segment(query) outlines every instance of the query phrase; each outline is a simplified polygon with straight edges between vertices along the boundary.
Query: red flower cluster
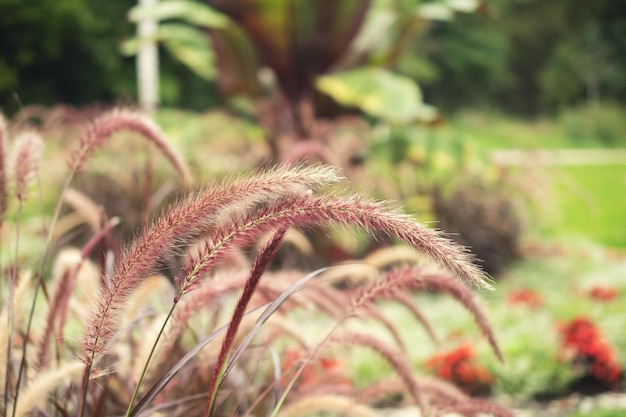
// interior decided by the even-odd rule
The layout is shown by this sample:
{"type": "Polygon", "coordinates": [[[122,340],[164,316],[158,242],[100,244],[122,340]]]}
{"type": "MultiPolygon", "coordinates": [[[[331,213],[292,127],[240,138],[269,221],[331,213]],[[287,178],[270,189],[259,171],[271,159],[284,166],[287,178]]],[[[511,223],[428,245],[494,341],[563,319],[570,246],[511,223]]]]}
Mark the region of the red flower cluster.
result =
{"type": "Polygon", "coordinates": [[[487,369],[474,362],[475,355],[471,346],[466,343],[453,350],[435,355],[425,362],[425,367],[432,370],[441,378],[447,380],[472,395],[487,394],[493,382],[493,378],[487,369]]]}
{"type": "MultiPolygon", "coordinates": [[[[345,375],[345,370],[343,364],[336,359],[327,357],[316,357],[308,364],[303,369],[297,381],[296,390],[303,391],[311,390],[320,384],[331,385],[341,385],[350,384],[349,380],[345,375]]],[[[306,360],[306,355],[299,350],[291,349],[287,349],[284,354],[285,358],[282,365],[282,370],[284,375],[281,381],[283,385],[287,384],[294,374],[287,372],[300,366],[302,360],[306,360]]]]}
{"type": "Polygon", "coordinates": [[[591,288],[587,291],[587,296],[593,300],[604,302],[610,302],[619,295],[619,291],[613,288],[601,286],[595,286],[591,288]]]}
{"type": "Polygon", "coordinates": [[[540,294],[533,290],[529,289],[521,289],[510,292],[507,298],[508,304],[521,304],[529,306],[538,308],[543,306],[543,300],[540,294]]]}
{"type": "Polygon", "coordinates": [[[586,365],[588,374],[612,388],[616,388],[622,374],[622,369],[616,358],[615,352],[610,345],[604,338],[599,329],[588,319],[583,317],[579,317],[574,319],[562,327],[561,331],[564,348],[573,350],[574,360],[586,365]]]}

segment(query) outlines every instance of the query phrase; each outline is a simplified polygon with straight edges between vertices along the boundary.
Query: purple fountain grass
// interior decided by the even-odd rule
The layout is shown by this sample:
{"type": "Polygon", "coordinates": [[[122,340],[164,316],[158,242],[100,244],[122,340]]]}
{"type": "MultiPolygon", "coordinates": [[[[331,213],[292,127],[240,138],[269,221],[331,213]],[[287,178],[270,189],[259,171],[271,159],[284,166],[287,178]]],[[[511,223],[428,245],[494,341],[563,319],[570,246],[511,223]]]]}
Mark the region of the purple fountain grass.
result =
{"type": "Polygon", "coordinates": [[[460,281],[438,272],[428,272],[419,267],[411,266],[390,271],[382,278],[363,288],[353,302],[355,312],[361,306],[379,298],[394,298],[400,287],[415,290],[430,290],[448,293],[465,307],[471,314],[499,360],[503,361],[502,353],[496,341],[495,336],[486,316],[478,305],[470,288],[460,281]]]}
{"type": "Polygon", "coordinates": [[[226,333],[209,386],[208,395],[208,399],[204,415],[207,417],[211,414],[214,408],[218,389],[224,376],[224,369],[227,358],[230,354],[233,342],[249,302],[252,297],[261,278],[274,257],[283,238],[287,230],[287,227],[280,227],[269,241],[265,247],[260,250],[252,267],[249,279],[246,282],[242,293],[237,303],[226,333]]]}
{"type": "Polygon", "coordinates": [[[63,339],[63,330],[67,316],[69,303],[79,272],[84,262],[95,247],[118,222],[116,219],[108,222],[85,244],[81,252],[81,257],[74,262],[66,263],[61,267],[63,268],[53,295],[50,300],[43,333],[40,339],[34,369],[39,370],[43,369],[47,365],[49,358],[49,353],[50,341],[55,330],[55,322],[56,324],[56,343],[62,343],[63,339]]]}
{"type": "MultiPolygon", "coordinates": [[[[455,415],[459,413],[465,416],[473,416],[477,417],[489,414],[498,417],[513,417],[512,412],[489,401],[484,399],[474,398],[470,397],[452,384],[442,380],[430,377],[421,376],[416,378],[421,391],[428,400],[429,403],[440,415],[449,412],[455,415]]],[[[406,391],[406,386],[397,375],[390,378],[379,381],[361,390],[354,396],[359,400],[370,404],[383,399],[390,394],[406,391]]]]}
{"type": "Polygon", "coordinates": [[[72,153],[70,164],[71,172],[79,172],[91,154],[100,147],[117,132],[126,130],[136,132],[154,144],[170,163],[186,185],[191,185],[192,177],[188,167],[176,149],[172,146],[158,126],[149,118],[127,110],[116,109],[97,118],[82,135],[78,146],[72,153]]]}
{"type": "MultiPolygon", "coordinates": [[[[6,122],[4,116],[0,113],[0,230],[3,230],[4,220],[8,206],[7,179],[6,167],[7,155],[7,142],[6,144],[7,135],[6,122]]],[[[8,369],[5,376],[2,371],[0,374],[0,384],[4,389],[3,395],[4,403],[8,404],[8,390],[9,374],[8,369]]],[[[11,359],[11,342],[9,337],[7,342],[7,346],[0,346],[0,352],[2,352],[6,349],[7,355],[1,355],[0,360],[4,360],[7,368],[11,359]]],[[[11,295],[13,291],[12,282],[9,282],[9,291],[11,295]]],[[[2,249],[2,239],[0,239],[0,249],[2,249]]],[[[6,411],[3,411],[3,415],[6,415],[6,411]]],[[[0,268],[2,268],[1,263],[1,258],[0,261],[0,268]]],[[[13,300],[10,296],[8,300],[13,300]]],[[[0,337],[0,343],[2,343],[2,339],[0,337]]]]}
{"type": "MultiPolygon", "coordinates": [[[[27,190],[30,183],[38,175],[39,164],[43,149],[43,143],[38,133],[34,131],[26,131],[19,134],[15,139],[9,161],[10,168],[9,172],[13,174],[14,188],[13,192],[18,204],[16,223],[14,258],[13,267],[9,274],[8,297],[11,301],[8,305],[8,342],[6,359],[7,363],[7,372],[5,380],[5,399],[8,399],[8,390],[9,377],[8,366],[12,359],[11,341],[13,336],[14,326],[14,310],[13,302],[15,281],[18,276],[19,242],[19,234],[22,212],[22,204],[27,198],[27,190]]],[[[23,352],[17,377],[15,399],[16,403],[19,396],[19,390],[25,364],[25,352],[28,344],[24,342],[22,350],[23,352]]]]}
{"type": "Polygon", "coordinates": [[[448,410],[469,417],[478,417],[483,416],[486,414],[496,417],[514,417],[515,415],[513,412],[490,401],[477,398],[468,398],[463,400],[447,404],[443,404],[439,406],[444,412],[448,410]]]}
{"type": "MultiPolygon", "coordinates": [[[[332,289],[321,285],[310,285],[306,287],[306,291],[299,291],[290,295],[288,300],[281,307],[281,311],[286,312],[297,306],[310,310],[314,307],[319,311],[325,313],[329,316],[339,320],[345,318],[345,298],[332,289]]],[[[258,288],[259,302],[270,302],[274,300],[288,288],[299,275],[294,271],[287,275],[290,279],[277,280],[277,276],[274,273],[271,282],[265,282],[258,288]]]]}
{"type": "MultiPolygon", "coordinates": [[[[74,282],[81,264],[79,264],[65,269],[54,292],[53,297],[49,305],[49,310],[44,327],[44,330],[40,340],[36,356],[36,361],[34,367],[35,370],[40,371],[46,367],[48,363],[50,354],[50,342],[54,329],[57,318],[56,313],[66,310],[73,287],[74,282]]],[[[58,342],[62,342],[62,337],[59,333],[59,337],[54,339],[58,342]]]]}
{"type": "MultiPolygon", "coordinates": [[[[399,273],[395,270],[385,273],[382,278],[377,279],[361,288],[351,302],[352,310],[353,314],[357,314],[361,308],[366,307],[375,300],[388,298],[399,302],[404,305],[423,326],[432,340],[437,342],[437,338],[428,320],[424,317],[416,306],[414,300],[409,297],[406,293],[402,292],[403,289],[414,287],[416,280],[429,279],[427,272],[418,267],[405,267],[405,269],[410,269],[410,273],[399,273]]],[[[396,335],[395,338],[400,341],[399,346],[403,346],[401,341],[396,335]]],[[[435,279],[439,278],[438,274],[435,279]]]]}
{"type": "Polygon", "coordinates": [[[169,351],[173,348],[175,342],[188,327],[189,320],[200,311],[205,308],[218,305],[215,299],[238,290],[242,288],[249,276],[249,272],[239,271],[236,273],[231,273],[227,276],[221,277],[215,277],[202,283],[198,288],[191,292],[186,297],[182,298],[172,316],[164,333],[161,350],[163,357],[167,356],[169,351]]]}
{"type": "MultiPolygon", "coordinates": [[[[174,252],[176,247],[206,235],[207,239],[196,255],[187,260],[183,267],[183,276],[179,281],[179,288],[172,307],[172,313],[181,298],[220,263],[231,250],[247,246],[272,231],[281,231],[280,236],[290,227],[315,227],[332,225],[355,226],[368,231],[379,231],[406,243],[432,258],[454,275],[482,287],[489,287],[486,277],[471,261],[470,256],[459,246],[445,238],[441,232],[424,227],[409,216],[389,208],[387,204],[365,200],[358,196],[315,196],[308,190],[337,181],[335,171],[318,167],[308,168],[281,168],[252,177],[213,187],[190,195],[156,220],[120,257],[115,274],[106,277],[99,305],[89,320],[83,342],[84,360],[86,364],[85,388],[95,359],[104,353],[106,345],[119,326],[118,313],[131,292],[152,269],[157,261],[174,252]]],[[[215,406],[215,396],[224,371],[224,367],[237,326],[237,318],[242,315],[258,284],[257,269],[262,270],[268,265],[256,262],[236,310],[232,315],[233,321],[224,340],[211,385],[208,407],[215,406]]],[[[259,257],[268,264],[275,252],[268,246],[266,254],[259,257]]],[[[379,289],[390,292],[392,287],[389,282],[379,289]]],[[[406,280],[420,281],[414,275],[407,273],[406,280]]]]}
{"type": "Polygon", "coordinates": [[[174,206],[158,219],[122,253],[115,275],[105,278],[106,285],[100,298],[98,309],[90,318],[87,325],[88,330],[83,341],[84,360],[89,366],[97,354],[103,353],[105,344],[115,331],[115,316],[132,290],[140,281],[152,271],[157,261],[173,254],[176,247],[180,247],[211,229],[226,206],[233,205],[241,210],[258,203],[297,193],[306,193],[311,189],[316,189],[336,182],[338,178],[334,169],[317,165],[312,167],[280,167],[270,171],[262,172],[253,177],[236,179],[190,195],[185,199],[174,206]]]}
{"type": "Polygon", "coordinates": [[[19,201],[24,201],[27,197],[27,189],[29,184],[37,174],[41,157],[43,150],[43,143],[39,134],[33,131],[26,131],[17,135],[13,148],[12,157],[10,161],[15,184],[14,194],[19,201]]]}
{"type": "Polygon", "coordinates": [[[381,310],[377,308],[374,304],[368,304],[364,306],[365,314],[366,316],[375,320],[382,324],[382,325],[389,333],[398,347],[403,351],[406,351],[406,347],[399,330],[397,326],[394,325],[393,321],[388,318],[383,314],[381,310]]]}
{"type": "Polygon", "coordinates": [[[396,374],[386,378],[380,379],[369,385],[359,389],[355,389],[355,391],[352,395],[358,402],[374,404],[379,403],[397,393],[405,393],[406,389],[404,384],[398,375],[396,374]]]}
{"type": "Polygon", "coordinates": [[[422,326],[431,340],[436,344],[440,343],[438,338],[433,328],[428,320],[418,307],[415,304],[414,300],[407,294],[396,288],[392,296],[393,299],[403,305],[422,326]]]}
{"type": "Polygon", "coordinates": [[[333,342],[351,346],[362,346],[370,349],[378,354],[391,366],[401,379],[406,388],[407,392],[424,415],[429,415],[427,405],[422,397],[418,380],[413,373],[409,359],[399,351],[395,350],[376,337],[360,333],[352,332],[345,332],[342,334],[334,337],[330,340],[333,342]]]}
{"type": "Polygon", "coordinates": [[[307,288],[307,291],[299,293],[302,297],[301,303],[312,303],[316,308],[332,317],[339,319],[343,318],[345,315],[345,299],[343,303],[337,303],[336,297],[333,295],[333,291],[329,289],[321,289],[321,286],[314,285],[307,288]]]}
{"type": "Polygon", "coordinates": [[[2,114],[0,114],[0,226],[2,226],[8,206],[8,197],[7,190],[6,171],[7,143],[6,144],[7,136],[6,121],[2,114]]]}
{"type": "Polygon", "coordinates": [[[306,227],[323,226],[334,223],[359,227],[366,230],[378,230],[418,248],[435,260],[439,262],[454,274],[482,287],[490,287],[483,272],[470,262],[470,258],[463,248],[443,237],[440,232],[426,228],[406,215],[390,209],[382,203],[360,200],[357,196],[343,197],[323,197],[300,196],[280,200],[266,206],[251,214],[234,218],[230,222],[213,231],[212,242],[205,245],[204,251],[185,267],[186,281],[182,287],[190,286],[194,280],[211,271],[226,253],[230,247],[244,245],[251,242],[265,232],[285,225],[306,227]]]}
{"type": "Polygon", "coordinates": [[[420,275],[419,271],[415,271],[410,267],[395,271],[398,274],[406,274],[418,277],[412,281],[410,287],[419,290],[427,289],[449,294],[463,305],[471,314],[481,331],[488,341],[497,358],[502,362],[504,361],[502,353],[496,340],[495,335],[484,312],[479,306],[472,291],[462,282],[443,274],[428,274],[420,275]]]}

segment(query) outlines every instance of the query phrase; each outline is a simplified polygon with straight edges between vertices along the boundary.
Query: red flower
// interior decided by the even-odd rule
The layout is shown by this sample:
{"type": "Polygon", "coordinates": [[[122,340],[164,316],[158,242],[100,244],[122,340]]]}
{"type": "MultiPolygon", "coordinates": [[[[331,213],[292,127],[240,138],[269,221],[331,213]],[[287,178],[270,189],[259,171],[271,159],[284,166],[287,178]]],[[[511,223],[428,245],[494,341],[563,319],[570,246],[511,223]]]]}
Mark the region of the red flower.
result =
{"type": "Polygon", "coordinates": [[[574,352],[574,362],[585,364],[587,373],[611,388],[616,388],[623,372],[621,366],[617,361],[615,351],[592,321],[584,317],[578,317],[561,327],[562,342],[565,348],[574,352]]]}
{"type": "Polygon", "coordinates": [[[506,300],[511,304],[521,304],[526,305],[532,307],[542,307],[544,303],[542,298],[540,294],[533,290],[529,289],[521,289],[510,292],[506,300]]]}
{"type": "Polygon", "coordinates": [[[487,369],[474,362],[475,355],[471,345],[465,344],[453,350],[435,355],[428,359],[425,363],[425,367],[435,372],[441,378],[451,382],[470,394],[481,394],[488,393],[493,381],[493,379],[487,369]]]}
{"type": "Polygon", "coordinates": [[[587,296],[593,300],[597,301],[606,302],[610,302],[619,295],[619,291],[613,288],[600,286],[594,286],[587,291],[587,296]]]}
{"type": "MultiPolygon", "coordinates": [[[[328,385],[337,384],[342,385],[351,383],[345,375],[343,364],[335,358],[325,357],[316,357],[304,367],[297,380],[296,386],[296,390],[307,391],[312,389],[320,385],[328,385]]],[[[284,354],[284,359],[282,365],[283,377],[280,382],[284,385],[288,384],[293,374],[289,370],[294,370],[300,366],[302,361],[306,359],[306,354],[298,350],[292,349],[287,349],[284,354]]]]}

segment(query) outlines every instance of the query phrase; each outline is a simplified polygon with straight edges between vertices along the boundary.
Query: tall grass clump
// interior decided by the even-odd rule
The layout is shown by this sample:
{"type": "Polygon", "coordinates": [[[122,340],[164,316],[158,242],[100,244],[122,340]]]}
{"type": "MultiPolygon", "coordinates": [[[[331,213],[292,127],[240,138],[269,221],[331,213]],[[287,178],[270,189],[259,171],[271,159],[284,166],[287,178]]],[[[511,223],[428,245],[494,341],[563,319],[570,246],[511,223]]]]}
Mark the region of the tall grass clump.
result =
{"type": "MultiPolygon", "coordinates": [[[[435,339],[436,328],[429,324],[408,295],[420,291],[441,291],[458,300],[474,318],[498,357],[496,339],[469,286],[490,288],[489,281],[463,248],[388,204],[337,189],[340,177],[334,168],[321,165],[278,166],[208,184],[197,185],[136,231],[136,237],[118,251],[110,250],[110,237],[120,220],[102,215],[89,241],[79,248],[64,247],[53,235],[66,193],[71,193],[71,179],[85,167],[89,157],[117,132],[130,131],[152,143],[180,176],[181,188],[191,184],[191,174],[183,160],[152,121],[128,111],[116,110],[100,116],[87,127],[69,157],[69,170],[53,213],[42,232],[47,244],[36,265],[24,265],[20,253],[22,203],[37,176],[40,147],[37,133],[19,133],[9,145],[17,156],[11,172],[0,169],[3,210],[12,215],[11,229],[2,235],[3,252],[11,241],[11,258],[2,260],[3,292],[0,333],[2,416],[47,415],[56,412],[66,416],[138,415],[302,415],[315,410],[364,416],[376,414],[375,398],[394,392],[429,416],[456,409],[474,415],[480,412],[509,416],[506,410],[483,400],[475,400],[442,381],[420,376],[411,365],[401,331],[377,306],[377,300],[392,300],[404,305],[435,339]],[[430,265],[398,263],[381,267],[370,263],[367,277],[344,289],[334,283],[357,271],[364,263],[354,263],[338,276],[331,267],[311,272],[271,268],[292,228],[325,228],[337,225],[385,235],[425,255],[430,265]],[[318,380],[308,392],[300,384],[312,367],[336,350],[344,351],[358,345],[376,351],[398,376],[396,384],[357,387],[346,377],[318,380]],[[353,320],[373,320],[383,324],[392,338],[360,333],[349,326],[353,320]],[[307,327],[321,317],[334,323],[321,335],[308,334],[307,327]],[[300,359],[286,367],[281,355],[296,348],[300,359]],[[309,310],[312,322],[298,322],[294,313],[309,310]],[[178,267],[164,273],[159,266],[169,259],[178,267]]],[[[2,123],[0,131],[4,139],[7,130],[2,123]]]]}

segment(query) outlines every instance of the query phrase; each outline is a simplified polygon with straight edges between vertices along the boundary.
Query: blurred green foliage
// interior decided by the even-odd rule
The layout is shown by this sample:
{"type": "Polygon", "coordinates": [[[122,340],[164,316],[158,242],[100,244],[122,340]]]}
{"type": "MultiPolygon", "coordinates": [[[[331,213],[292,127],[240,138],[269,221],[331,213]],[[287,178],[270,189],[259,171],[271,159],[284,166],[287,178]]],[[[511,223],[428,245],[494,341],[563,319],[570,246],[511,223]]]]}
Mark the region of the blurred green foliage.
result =
{"type": "MultiPolygon", "coordinates": [[[[388,26],[388,31],[381,31],[365,45],[370,48],[379,44],[381,53],[370,56],[387,67],[416,80],[424,92],[426,101],[434,104],[445,112],[475,106],[488,107],[525,115],[552,112],[589,101],[610,100],[622,105],[626,100],[626,3],[619,0],[598,0],[591,2],[579,0],[487,0],[480,13],[458,13],[450,20],[445,9],[465,2],[412,0],[397,2],[379,0],[372,3],[369,20],[382,27],[388,26]],[[396,38],[379,34],[404,32],[403,19],[396,19],[388,13],[400,10],[415,10],[419,5],[422,17],[431,16],[426,24],[415,20],[407,31],[410,35],[396,38]],[[398,45],[384,45],[391,38],[398,45]]],[[[55,2],[48,0],[0,0],[0,105],[5,113],[13,113],[21,104],[66,102],[72,104],[82,104],[93,101],[133,100],[135,88],[134,60],[120,54],[120,42],[133,36],[135,30],[127,15],[136,1],[66,0],[55,2]]],[[[217,91],[211,81],[204,80],[167,54],[163,54],[161,63],[163,104],[198,109],[216,105],[217,91]]]]}
{"type": "Polygon", "coordinates": [[[564,110],[559,117],[559,123],[567,137],[574,143],[582,146],[587,145],[611,147],[626,147],[626,137],[625,133],[626,123],[626,111],[623,107],[613,103],[602,104],[587,106],[581,106],[564,110]]]}
{"type": "Polygon", "coordinates": [[[411,45],[412,52],[405,55],[399,67],[419,80],[428,101],[448,111],[477,105],[524,115],[535,115],[542,112],[553,112],[565,107],[588,101],[609,99],[624,103],[626,96],[626,3],[618,0],[600,0],[591,2],[579,0],[488,0],[488,12],[481,14],[463,14],[456,17],[454,23],[441,23],[434,26],[428,35],[411,45]],[[425,68],[424,61],[430,63],[425,68]]]}
{"type": "Polygon", "coordinates": [[[132,63],[121,58],[117,49],[120,37],[134,29],[124,17],[132,2],[127,0],[111,2],[104,0],[0,0],[0,106],[4,112],[10,113],[19,108],[20,104],[51,104],[57,102],[81,104],[93,101],[109,101],[134,94],[134,68],[132,63]]]}
{"type": "MultiPolygon", "coordinates": [[[[23,105],[65,103],[79,105],[95,102],[134,102],[136,88],[135,59],[122,56],[120,50],[121,41],[135,34],[135,27],[127,17],[127,13],[136,2],[132,0],[109,1],[105,0],[0,0],[0,108],[4,113],[13,114],[23,105]]],[[[163,53],[161,59],[161,77],[163,104],[199,109],[214,105],[215,95],[214,86],[206,82],[182,64],[163,53]]]]}

